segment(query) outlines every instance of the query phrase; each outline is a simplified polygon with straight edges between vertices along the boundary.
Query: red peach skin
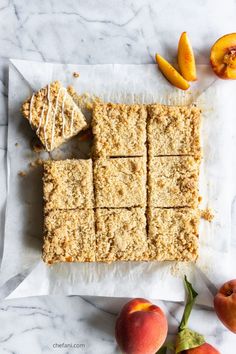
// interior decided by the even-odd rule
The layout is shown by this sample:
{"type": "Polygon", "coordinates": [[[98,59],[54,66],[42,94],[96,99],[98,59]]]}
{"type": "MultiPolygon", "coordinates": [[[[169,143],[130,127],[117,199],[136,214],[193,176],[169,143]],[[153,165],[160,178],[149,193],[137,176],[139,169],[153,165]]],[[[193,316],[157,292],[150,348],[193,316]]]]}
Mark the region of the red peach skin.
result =
{"type": "Polygon", "coordinates": [[[222,322],[228,329],[234,333],[236,333],[236,278],[225,283],[219,290],[217,294],[214,299],[214,307],[217,315],[222,322]]]}
{"type": "Polygon", "coordinates": [[[183,352],[182,354],[220,354],[220,352],[208,343],[205,343],[200,346],[183,352]]]}
{"type": "Polygon", "coordinates": [[[168,326],[166,317],[162,310],[157,306],[154,305],[147,300],[141,298],[137,298],[128,302],[123,308],[120,313],[116,323],[115,334],[117,342],[124,354],[155,354],[163,344],[167,336],[168,326]]]}

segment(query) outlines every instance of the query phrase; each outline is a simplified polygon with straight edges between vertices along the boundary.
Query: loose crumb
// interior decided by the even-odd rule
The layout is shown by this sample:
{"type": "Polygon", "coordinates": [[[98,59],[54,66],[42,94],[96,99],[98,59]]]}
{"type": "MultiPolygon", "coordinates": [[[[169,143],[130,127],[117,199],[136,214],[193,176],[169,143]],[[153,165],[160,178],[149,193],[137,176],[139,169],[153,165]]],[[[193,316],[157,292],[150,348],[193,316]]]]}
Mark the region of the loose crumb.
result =
{"type": "Polygon", "coordinates": [[[37,159],[33,161],[32,160],[29,164],[29,167],[33,168],[39,166],[43,164],[43,160],[41,159],[37,159]]]}
{"type": "Polygon", "coordinates": [[[214,215],[213,211],[209,208],[205,208],[207,209],[201,210],[201,218],[202,218],[207,221],[210,222],[214,219],[214,215]]]}
{"type": "Polygon", "coordinates": [[[73,99],[75,103],[79,106],[80,109],[85,109],[89,111],[92,111],[95,104],[96,103],[102,103],[102,101],[99,97],[88,94],[89,93],[78,94],[74,88],[75,87],[69,86],[68,85],[67,90],[68,92],[73,99]]]}
{"type": "Polygon", "coordinates": [[[18,174],[20,177],[25,177],[26,176],[26,172],[24,171],[19,171],[18,174]]]}
{"type": "Polygon", "coordinates": [[[17,147],[20,145],[16,142],[15,145],[17,147]]]}
{"type": "Polygon", "coordinates": [[[78,72],[74,72],[73,75],[74,78],[76,78],[80,77],[80,73],[78,72]]]}
{"type": "Polygon", "coordinates": [[[31,140],[30,144],[31,148],[34,152],[39,153],[45,150],[44,149],[44,148],[42,144],[38,138],[36,137],[35,137],[31,140]]]}

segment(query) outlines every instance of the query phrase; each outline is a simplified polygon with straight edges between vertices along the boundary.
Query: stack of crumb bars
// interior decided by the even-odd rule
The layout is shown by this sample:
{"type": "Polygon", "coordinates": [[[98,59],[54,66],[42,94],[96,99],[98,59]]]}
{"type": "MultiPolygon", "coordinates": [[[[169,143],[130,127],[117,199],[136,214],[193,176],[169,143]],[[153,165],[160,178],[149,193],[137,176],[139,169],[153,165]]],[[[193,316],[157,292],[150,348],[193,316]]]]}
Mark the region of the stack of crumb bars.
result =
{"type": "MultiPolygon", "coordinates": [[[[84,160],[69,159],[60,161],[48,160],[44,162],[44,201],[45,221],[43,253],[43,260],[49,264],[60,262],[101,262],[128,261],[162,261],[166,260],[195,261],[198,255],[198,232],[200,215],[198,207],[199,201],[198,185],[201,154],[200,141],[200,110],[194,106],[165,106],[158,104],[145,105],[139,104],[130,105],[109,103],[96,103],[93,110],[92,129],[94,137],[92,159],[84,160]]],[[[55,82],[35,94],[23,104],[22,110],[48,151],[88,126],[80,110],[66,90],[61,87],[60,83],[55,82]]]]}

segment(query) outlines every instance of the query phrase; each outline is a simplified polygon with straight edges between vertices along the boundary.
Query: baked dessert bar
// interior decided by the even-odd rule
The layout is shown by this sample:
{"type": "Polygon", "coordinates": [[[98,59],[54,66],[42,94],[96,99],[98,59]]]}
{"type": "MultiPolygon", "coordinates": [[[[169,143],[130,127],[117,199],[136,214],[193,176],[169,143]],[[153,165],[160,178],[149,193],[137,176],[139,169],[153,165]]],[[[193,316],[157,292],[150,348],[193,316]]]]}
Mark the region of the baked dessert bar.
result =
{"type": "Polygon", "coordinates": [[[92,127],[94,138],[94,155],[102,157],[131,156],[141,156],[145,155],[146,149],[145,142],[146,144],[146,123],[147,113],[145,105],[131,105],[107,103],[96,103],[93,112],[92,127]]]}
{"type": "Polygon", "coordinates": [[[95,215],[96,221],[96,260],[100,262],[127,261],[143,261],[147,256],[148,246],[147,242],[145,208],[115,209],[96,209],[95,215]]]}
{"type": "Polygon", "coordinates": [[[149,154],[153,156],[168,155],[191,155],[200,156],[201,152],[200,143],[200,123],[201,119],[200,114],[200,110],[194,106],[167,106],[156,104],[148,105],[148,122],[147,126],[148,134],[148,138],[149,154]]]}
{"type": "Polygon", "coordinates": [[[161,157],[151,157],[149,161],[148,196],[149,206],[154,207],[160,207],[164,208],[168,207],[197,207],[199,203],[198,198],[199,197],[198,190],[199,164],[199,160],[192,156],[163,156],[161,157]]]}
{"type": "Polygon", "coordinates": [[[176,261],[196,261],[198,254],[198,238],[200,214],[198,210],[189,208],[171,209],[150,208],[148,212],[149,230],[148,234],[149,246],[150,260],[167,261],[165,260],[176,261]]]}
{"type": "Polygon", "coordinates": [[[94,207],[93,183],[92,160],[88,159],[89,160],[65,160],[57,161],[49,160],[44,162],[43,190],[44,194],[45,211],[55,209],[67,210],[70,209],[85,208],[90,209],[94,207]]]}
{"type": "MultiPolygon", "coordinates": [[[[96,102],[93,114],[94,154],[96,160],[80,160],[46,161],[44,165],[44,177],[45,227],[43,253],[43,260],[49,264],[57,262],[100,262],[157,260],[196,261],[198,254],[198,233],[200,214],[198,209],[199,199],[198,188],[200,157],[200,111],[195,107],[170,107],[158,105],[127,105],[96,102]],[[149,152],[148,163],[146,156],[146,124],[148,135],[149,152]]],[[[43,118],[39,125],[39,133],[42,126],[43,118]]],[[[30,104],[34,106],[34,98],[30,104]]]]}
{"type": "Polygon", "coordinates": [[[28,120],[47,151],[51,151],[63,143],[70,138],[78,134],[82,130],[86,128],[87,124],[85,118],[80,109],[75,103],[67,91],[61,84],[59,81],[56,81],[41,89],[24,102],[22,106],[22,112],[24,117],[28,120]]]}
{"type": "Polygon", "coordinates": [[[95,197],[95,207],[117,208],[120,207],[146,206],[146,158],[140,157],[133,157],[131,158],[124,158],[102,159],[95,160],[94,165],[94,175],[95,197]]]}
{"type": "Polygon", "coordinates": [[[95,261],[95,250],[96,246],[95,239],[94,212],[93,210],[85,210],[78,209],[74,210],[52,210],[47,213],[45,217],[45,224],[43,252],[43,259],[46,263],[51,264],[59,262],[91,262],[95,261]]]}

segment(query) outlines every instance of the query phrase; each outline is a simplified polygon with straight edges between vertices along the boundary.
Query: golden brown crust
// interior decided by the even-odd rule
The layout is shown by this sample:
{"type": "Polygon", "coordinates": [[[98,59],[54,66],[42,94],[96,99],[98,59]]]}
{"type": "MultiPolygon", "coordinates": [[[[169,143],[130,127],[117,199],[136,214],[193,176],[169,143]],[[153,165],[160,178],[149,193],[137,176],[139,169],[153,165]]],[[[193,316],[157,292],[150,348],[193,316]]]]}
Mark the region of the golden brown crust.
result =
{"type": "Polygon", "coordinates": [[[156,104],[148,105],[148,122],[147,126],[148,132],[148,139],[149,153],[151,156],[170,155],[193,155],[198,157],[201,155],[200,138],[200,127],[201,121],[200,110],[194,106],[167,106],[156,104]]]}
{"type": "Polygon", "coordinates": [[[94,155],[99,157],[126,156],[144,156],[146,152],[146,123],[147,113],[145,105],[131,105],[107,103],[97,103],[94,107],[93,113],[92,128],[94,136],[94,155]]]}
{"type": "Polygon", "coordinates": [[[51,264],[59,262],[95,262],[95,235],[94,214],[94,210],[82,210],[78,209],[76,210],[53,210],[46,214],[45,218],[44,231],[43,259],[46,263],[51,264]]]}
{"type": "Polygon", "coordinates": [[[166,157],[151,157],[149,163],[149,176],[148,180],[149,184],[148,192],[149,200],[149,206],[156,207],[197,207],[199,202],[197,201],[199,196],[198,191],[199,165],[199,159],[196,159],[192,156],[168,156],[166,157]]]}
{"type": "Polygon", "coordinates": [[[144,261],[148,246],[147,242],[146,227],[145,208],[123,208],[121,209],[96,209],[95,217],[96,219],[96,260],[100,262],[129,261],[144,261]]]}
{"type": "Polygon", "coordinates": [[[92,174],[92,159],[88,160],[71,160],[55,161],[49,160],[44,162],[44,175],[43,179],[44,193],[45,211],[55,209],[59,209],[64,210],[69,209],[86,208],[90,209],[94,207],[93,185],[92,174]]]}
{"type": "Polygon", "coordinates": [[[97,159],[94,163],[94,177],[95,193],[96,207],[107,207],[105,208],[114,207],[121,207],[146,206],[146,158],[138,157],[134,157],[132,158],[97,159]]]}
{"type": "Polygon", "coordinates": [[[149,231],[148,236],[150,256],[150,260],[167,261],[165,260],[188,261],[195,261],[198,256],[198,238],[200,214],[197,209],[184,208],[176,209],[166,209],[152,208],[148,210],[149,231]]]}
{"type": "Polygon", "coordinates": [[[198,230],[200,217],[198,187],[200,156],[200,111],[195,107],[170,107],[158,105],[148,105],[148,138],[150,154],[147,167],[145,142],[146,136],[146,108],[142,105],[105,104],[97,101],[95,105],[94,118],[92,126],[95,137],[95,154],[98,159],[94,161],[94,168],[92,177],[92,160],[47,161],[44,166],[45,232],[43,251],[43,260],[48,263],[71,261],[75,262],[94,261],[105,262],[158,260],[195,261],[198,255],[198,230]],[[95,207],[96,235],[94,224],[93,207],[95,207]],[[148,183],[146,183],[146,171],[148,167],[148,183]],[[93,195],[93,184],[95,190],[96,204],[93,195]],[[144,213],[148,206],[147,221],[144,213]],[[146,198],[146,190],[148,186],[148,202],[146,198]],[[147,235],[146,221],[148,225],[148,237],[147,235]]]}
{"type": "Polygon", "coordinates": [[[82,130],[86,128],[87,124],[83,115],[79,107],[75,103],[65,88],[64,89],[59,81],[56,81],[41,89],[31,97],[24,102],[21,109],[24,117],[29,120],[31,126],[35,131],[46,150],[50,151],[57,147],[73,136],[77,135],[82,130]]]}

